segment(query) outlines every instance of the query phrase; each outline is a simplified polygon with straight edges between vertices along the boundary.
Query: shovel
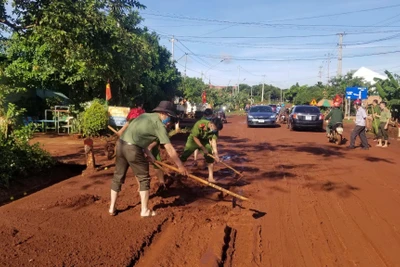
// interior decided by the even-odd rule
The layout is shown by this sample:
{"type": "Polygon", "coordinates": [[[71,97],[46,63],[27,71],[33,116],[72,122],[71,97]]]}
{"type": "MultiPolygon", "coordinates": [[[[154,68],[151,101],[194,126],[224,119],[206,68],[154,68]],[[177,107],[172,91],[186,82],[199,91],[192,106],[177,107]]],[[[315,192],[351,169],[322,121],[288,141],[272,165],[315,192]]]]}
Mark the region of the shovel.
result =
{"type": "MultiPolygon", "coordinates": [[[[248,198],[242,196],[230,191],[226,189],[209,182],[202,179],[194,175],[190,174],[188,174],[189,179],[190,178],[206,185],[214,188],[220,191],[232,196],[241,200],[248,200],[248,198]]],[[[167,168],[179,173],[179,170],[176,168],[160,161],[156,161],[156,164],[167,168]]]]}

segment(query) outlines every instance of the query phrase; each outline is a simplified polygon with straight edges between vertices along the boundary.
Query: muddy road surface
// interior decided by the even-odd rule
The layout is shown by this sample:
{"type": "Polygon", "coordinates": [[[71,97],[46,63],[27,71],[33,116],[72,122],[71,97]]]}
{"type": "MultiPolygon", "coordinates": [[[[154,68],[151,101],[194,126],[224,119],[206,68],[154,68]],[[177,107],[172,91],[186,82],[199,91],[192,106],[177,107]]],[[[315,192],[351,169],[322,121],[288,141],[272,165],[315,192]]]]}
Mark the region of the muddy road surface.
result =
{"type": "MultiPolygon", "coordinates": [[[[95,173],[75,176],[0,207],[0,266],[237,266],[291,266],[295,267],[348,266],[400,266],[400,142],[392,139],[389,149],[377,148],[370,138],[370,151],[350,150],[327,142],[324,133],[309,131],[290,132],[285,126],[274,128],[247,128],[244,117],[231,117],[221,133],[219,151],[225,162],[243,172],[244,178],[236,183],[234,173],[219,163],[216,168],[215,178],[223,187],[248,197],[250,201],[234,201],[228,196],[189,179],[181,180],[170,176],[171,185],[169,191],[157,194],[156,177],[152,179],[150,206],[158,213],[156,217],[141,219],[137,184],[130,170],[117,204],[118,215],[113,217],[108,214],[109,188],[114,166],[101,151],[102,144],[97,144],[96,160],[103,167],[95,173]]],[[[38,138],[53,155],[67,163],[84,164],[81,140],[72,140],[67,137],[45,138],[38,138]]],[[[206,178],[205,164],[189,168],[196,175],[206,178]]],[[[173,141],[181,151],[184,144],[184,136],[173,141]]],[[[346,124],[344,137],[349,138],[352,126],[346,124]]]]}

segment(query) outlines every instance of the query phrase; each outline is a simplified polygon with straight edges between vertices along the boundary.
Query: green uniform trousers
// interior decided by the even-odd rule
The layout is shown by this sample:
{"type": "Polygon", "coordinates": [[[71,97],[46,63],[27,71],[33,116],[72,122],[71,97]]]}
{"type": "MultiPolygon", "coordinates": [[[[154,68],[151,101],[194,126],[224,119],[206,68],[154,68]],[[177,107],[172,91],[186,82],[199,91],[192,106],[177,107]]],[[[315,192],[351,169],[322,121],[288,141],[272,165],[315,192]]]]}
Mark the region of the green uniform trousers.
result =
{"type": "Polygon", "coordinates": [[[116,158],[114,175],[112,181],[111,185],[111,189],[117,192],[121,191],[122,184],[124,184],[128,168],[131,167],[136,177],[138,178],[140,186],[140,191],[145,191],[150,189],[149,163],[145,157],[143,149],[136,145],[130,144],[120,139],[117,143],[116,150],[116,158]]]}
{"type": "MultiPolygon", "coordinates": [[[[193,139],[188,139],[185,146],[184,151],[180,158],[182,162],[184,162],[193,154],[196,149],[198,149],[202,152],[203,152],[193,139]]],[[[209,140],[200,140],[201,144],[207,149],[209,154],[212,154],[212,148],[209,142],[209,140]]],[[[213,163],[214,161],[214,159],[208,156],[205,156],[205,159],[207,163],[213,163]]]]}

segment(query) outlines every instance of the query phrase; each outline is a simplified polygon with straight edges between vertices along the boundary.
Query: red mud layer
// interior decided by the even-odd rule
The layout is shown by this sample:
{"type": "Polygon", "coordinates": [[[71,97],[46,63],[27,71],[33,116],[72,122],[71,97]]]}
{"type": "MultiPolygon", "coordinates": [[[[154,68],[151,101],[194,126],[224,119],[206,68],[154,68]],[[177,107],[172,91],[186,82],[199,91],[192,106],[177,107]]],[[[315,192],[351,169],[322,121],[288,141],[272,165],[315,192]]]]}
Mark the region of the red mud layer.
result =
{"type": "MultiPolygon", "coordinates": [[[[369,151],[349,150],[327,142],[324,133],[303,131],[291,132],[284,127],[276,128],[246,128],[245,117],[232,117],[221,133],[220,154],[227,157],[225,162],[242,171],[248,184],[235,185],[232,172],[218,164],[215,177],[226,188],[249,197],[250,202],[236,202],[233,209],[231,198],[188,179],[181,182],[174,180],[168,192],[156,196],[156,178],[152,180],[150,205],[159,213],[156,217],[143,219],[139,217],[140,207],[136,183],[130,170],[117,205],[119,213],[116,217],[108,216],[109,188],[114,168],[101,151],[96,154],[96,162],[109,168],[87,176],[78,175],[6,205],[0,207],[0,266],[213,266],[305,266],[400,266],[400,215],[398,208],[400,201],[399,159],[400,143],[393,138],[389,149],[376,148],[374,143],[369,151]]],[[[40,137],[39,141],[54,155],[67,162],[84,165],[82,141],[66,137],[52,138],[40,137]]],[[[206,170],[202,166],[191,170],[199,176],[206,177],[206,170]]],[[[184,143],[183,138],[176,138],[180,151],[184,143]]],[[[345,137],[349,138],[351,128],[345,128],[345,137]]]]}

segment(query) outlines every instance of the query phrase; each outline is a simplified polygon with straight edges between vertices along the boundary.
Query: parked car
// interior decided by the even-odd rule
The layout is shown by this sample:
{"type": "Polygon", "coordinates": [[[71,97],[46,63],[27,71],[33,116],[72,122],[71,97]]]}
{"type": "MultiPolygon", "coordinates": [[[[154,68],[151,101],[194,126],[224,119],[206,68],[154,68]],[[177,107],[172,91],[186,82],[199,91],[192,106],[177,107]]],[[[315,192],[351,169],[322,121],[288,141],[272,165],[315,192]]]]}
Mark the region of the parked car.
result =
{"type": "Polygon", "coordinates": [[[248,127],[257,126],[264,126],[268,125],[271,126],[275,126],[276,124],[276,114],[272,109],[272,107],[268,106],[256,105],[258,106],[252,106],[249,110],[247,114],[247,125],[248,127]]]}
{"type": "Polygon", "coordinates": [[[315,129],[319,130],[323,130],[323,121],[324,117],[319,108],[314,106],[306,105],[298,105],[293,108],[289,116],[288,126],[287,127],[291,130],[295,130],[301,128],[315,129]]]}
{"type": "Polygon", "coordinates": [[[216,111],[214,116],[217,118],[221,119],[223,123],[227,123],[227,121],[225,113],[222,109],[217,111],[216,111]]]}

